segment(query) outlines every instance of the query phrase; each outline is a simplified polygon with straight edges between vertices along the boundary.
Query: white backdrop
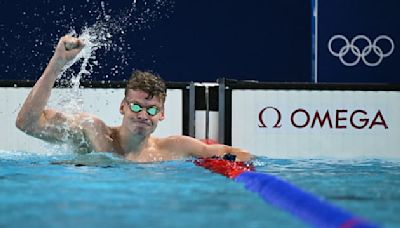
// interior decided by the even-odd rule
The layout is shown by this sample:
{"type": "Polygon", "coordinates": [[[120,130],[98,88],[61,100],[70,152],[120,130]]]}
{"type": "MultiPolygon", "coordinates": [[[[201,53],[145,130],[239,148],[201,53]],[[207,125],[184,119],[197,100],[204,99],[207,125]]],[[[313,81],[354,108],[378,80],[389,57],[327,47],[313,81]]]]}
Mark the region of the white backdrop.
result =
{"type": "MultiPolygon", "coordinates": [[[[15,126],[15,120],[20,108],[29,92],[32,88],[0,88],[0,125],[1,129],[0,134],[0,150],[10,150],[29,151],[40,152],[47,146],[42,141],[29,136],[18,130],[15,126]]],[[[119,126],[123,118],[119,112],[119,107],[124,95],[124,89],[96,89],[86,88],[81,90],[82,106],[84,111],[94,114],[104,121],[110,126],[119,126]]],[[[168,93],[165,105],[165,111],[166,119],[158,124],[158,128],[153,135],[163,137],[171,135],[182,135],[182,91],[178,89],[170,89],[168,93]]],[[[56,89],[52,89],[52,94],[48,105],[60,109],[66,109],[71,102],[65,101],[73,95],[69,89],[56,89]]]]}
{"type": "Polygon", "coordinates": [[[276,158],[400,158],[400,91],[390,91],[322,91],[300,90],[232,90],[232,142],[233,146],[244,148],[255,154],[276,158]]]}

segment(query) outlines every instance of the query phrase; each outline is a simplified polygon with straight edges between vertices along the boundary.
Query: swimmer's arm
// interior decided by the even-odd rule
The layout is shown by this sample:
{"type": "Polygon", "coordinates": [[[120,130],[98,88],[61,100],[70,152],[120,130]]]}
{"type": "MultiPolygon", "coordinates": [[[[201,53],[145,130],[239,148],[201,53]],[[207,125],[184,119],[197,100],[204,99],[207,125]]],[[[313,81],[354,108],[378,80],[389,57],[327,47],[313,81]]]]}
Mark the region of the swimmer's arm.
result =
{"type": "Polygon", "coordinates": [[[208,145],[198,140],[191,137],[185,136],[177,136],[176,143],[179,148],[175,148],[175,150],[180,150],[189,156],[200,157],[209,157],[216,156],[223,157],[225,154],[230,153],[236,155],[236,161],[249,161],[254,157],[250,153],[242,149],[224,145],[217,144],[213,145],[208,145]]]}
{"type": "Polygon", "coordinates": [[[23,131],[28,134],[34,137],[53,143],[58,143],[70,141],[81,141],[81,139],[84,139],[84,131],[82,127],[80,127],[79,122],[81,122],[81,118],[80,115],[72,116],[73,115],[68,116],[61,112],[57,111],[53,109],[44,109],[40,117],[38,122],[33,124],[29,124],[23,127],[18,127],[23,131]]]}
{"type": "Polygon", "coordinates": [[[54,131],[56,131],[66,123],[69,124],[68,118],[63,113],[50,109],[46,109],[46,106],[56,79],[58,74],[62,72],[63,68],[67,62],[71,60],[79,53],[83,46],[82,41],[72,37],[66,36],[61,38],[57,46],[54,54],[45,70],[30,92],[19,112],[16,121],[16,126],[23,131],[36,137],[50,141],[62,138],[56,135],[54,131]],[[66,45],[69,43],[76,43],[76,48],[71,50],[66,50],[66,45]]]}

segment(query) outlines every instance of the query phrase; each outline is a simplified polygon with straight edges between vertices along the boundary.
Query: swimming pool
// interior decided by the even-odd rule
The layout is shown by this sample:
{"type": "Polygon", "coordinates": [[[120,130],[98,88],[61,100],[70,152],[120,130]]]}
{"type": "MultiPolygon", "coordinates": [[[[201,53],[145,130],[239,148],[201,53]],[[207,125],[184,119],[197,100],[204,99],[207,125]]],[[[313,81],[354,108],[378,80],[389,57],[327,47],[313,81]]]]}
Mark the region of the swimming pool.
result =
{"type": "MultiPolygon", "coordinates": [[[[220,175],[212,173],[187,161],[176,161],[146,164],[134,164],[105,153],[96,153],[80,155],[66,153],[44,154],[10,151],[0,151],[0,227],[76,227],[216,227],[307,227],[307,225],[291,215],[266,203],[255,194],[245,190],[242,185],[220,175]]],[[[276,175],[353,213],[385,227],[395,227],[400,225],[400,220],[396,212],[400,211],[400,162],[379,160],[304,160],[270,159],[258,157],[255,162],[257,171],[276,175]]]]}

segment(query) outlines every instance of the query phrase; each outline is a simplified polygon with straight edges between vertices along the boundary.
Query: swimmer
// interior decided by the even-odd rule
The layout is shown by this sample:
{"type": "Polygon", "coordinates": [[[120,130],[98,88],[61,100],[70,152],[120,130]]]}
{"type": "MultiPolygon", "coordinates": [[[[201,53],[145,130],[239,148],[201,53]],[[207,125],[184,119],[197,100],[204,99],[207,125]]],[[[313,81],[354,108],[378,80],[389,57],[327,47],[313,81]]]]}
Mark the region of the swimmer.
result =
{"type": "Polygon", "coordinates": [[[115,127],[107,126],[100,118],[88,113],[68,114],[46,107],[53,87],[58,75],[62,72],[64,67],[77,56],[84,46],[84,41],[71,36],[64,36],[59,41],[52,57],[42,75],[31,90],[19,112],[16,121],[16,125],[19,129],[32,136],[52,143],[70,143],[77,151],[98,152],[110,152],[120,155],[129,160],[137,162],[148,162],[174,160],[190,157],[208,157],[217,156],[221,157],[229,153],[235,155],[238,161],[246,161],[252,158],[251,154],[241,149],[223,145],[208,145],[194,138],[187,136],[173,136],[161,138],[151,136],[160,121],[164,120],[164,104],[166,97],[166,85],[160,77],[149,72],[135,71],[127,84],[125,95],[120,104],[119,111],[123,116],[122,125],[115,127]]]}

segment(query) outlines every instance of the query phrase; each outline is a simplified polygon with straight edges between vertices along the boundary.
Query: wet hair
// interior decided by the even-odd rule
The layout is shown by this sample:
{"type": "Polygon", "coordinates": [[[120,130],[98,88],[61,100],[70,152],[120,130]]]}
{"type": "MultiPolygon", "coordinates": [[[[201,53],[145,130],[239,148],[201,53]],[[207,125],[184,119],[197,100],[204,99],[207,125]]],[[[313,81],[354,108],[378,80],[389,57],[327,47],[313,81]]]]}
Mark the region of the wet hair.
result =
{"type": "Polygon", "coordinates": [[[129,78],[129,80],[125,89],[125,96],[127,95],[128,91],[128,90],[132,89],[133,90],[140,90],[147,93],[149,96],[149,98],[153,98],[154,96],[158,96],[161,100],[162,104],[163,102],[164,104],[167,93],[166,86],[164,80],[158,75],[151,72],[147,72],[136,70],[132,73],[130,80],[129,78]]]}

